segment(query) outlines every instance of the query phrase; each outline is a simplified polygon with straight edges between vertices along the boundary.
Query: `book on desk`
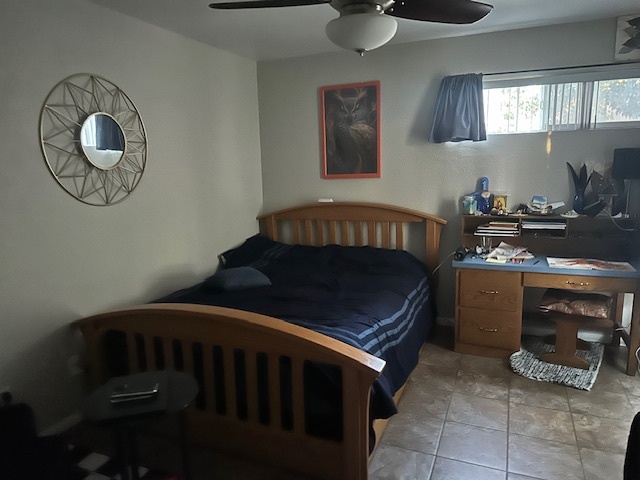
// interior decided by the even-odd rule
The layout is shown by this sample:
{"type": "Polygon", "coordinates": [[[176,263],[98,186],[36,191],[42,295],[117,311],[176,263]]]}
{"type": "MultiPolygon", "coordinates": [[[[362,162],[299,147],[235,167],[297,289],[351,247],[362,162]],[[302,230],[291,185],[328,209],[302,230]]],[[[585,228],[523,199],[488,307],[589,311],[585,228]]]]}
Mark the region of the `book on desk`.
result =
{"type": "Polygon", "coordinates": [[[518,222],[498,221],[492,221],[485,224],[479,225],[473,233],[478,236],[501,236],[514,237],[520,235],[520,230],[518,222]]]}

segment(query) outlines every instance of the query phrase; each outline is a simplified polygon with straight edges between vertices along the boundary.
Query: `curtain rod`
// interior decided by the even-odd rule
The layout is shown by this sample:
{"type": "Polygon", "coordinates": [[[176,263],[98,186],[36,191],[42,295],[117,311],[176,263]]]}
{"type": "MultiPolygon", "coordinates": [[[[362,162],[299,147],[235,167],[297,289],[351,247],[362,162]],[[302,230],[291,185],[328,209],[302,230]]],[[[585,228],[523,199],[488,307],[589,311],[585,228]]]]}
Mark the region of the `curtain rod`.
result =
{"type": "Polygon", "coordinates": [[[587,68],[602,67],[612,66],[627,65],[631,65],[635,64],[640,66],[640,61],[623,61],[621,62],[605,63],[585,65],[574,66],[560,67],[555,67],[539,69],[518,70],[514,71],[498,72],[483,74],[483,76],[504,75],[508,75],[528,73],[535,73],[557,71],[571,70],[587,68]]]}

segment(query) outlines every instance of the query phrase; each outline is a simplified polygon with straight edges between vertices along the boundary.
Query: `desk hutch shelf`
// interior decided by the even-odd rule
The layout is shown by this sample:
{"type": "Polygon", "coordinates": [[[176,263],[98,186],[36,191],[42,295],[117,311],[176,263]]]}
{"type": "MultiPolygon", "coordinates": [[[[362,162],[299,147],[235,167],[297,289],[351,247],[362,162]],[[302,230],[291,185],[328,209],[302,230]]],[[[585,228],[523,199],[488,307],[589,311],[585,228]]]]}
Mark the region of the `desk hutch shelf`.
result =
{"type": "Polygon", "coordinates": [[[592,218],[584,216],[569,218],[558,215],[529,215],[525,216],[507,215],[496,216],[486,215],[462,215],[461,224],[461,243],[463,247],[471,248],[480,244],[480,237],[475,234],[477,227],[492,222],[512,222],[518,225],[518,236],[493,236],[493,246],[503,241],[512,245],[524,245],[534,254],[539,253],[551,256],[594,257],[612,260],[626,260],[637,257],[640,240],[637,233],[632,231],[637,225],[633,218],[612,219],[606,215],[592,218]],[[551,223],[562,225],[562,229],[535,228],[535,224],[551,223]],[[523,228],[523,224],[530,225],[534,228],[523,228]]]}

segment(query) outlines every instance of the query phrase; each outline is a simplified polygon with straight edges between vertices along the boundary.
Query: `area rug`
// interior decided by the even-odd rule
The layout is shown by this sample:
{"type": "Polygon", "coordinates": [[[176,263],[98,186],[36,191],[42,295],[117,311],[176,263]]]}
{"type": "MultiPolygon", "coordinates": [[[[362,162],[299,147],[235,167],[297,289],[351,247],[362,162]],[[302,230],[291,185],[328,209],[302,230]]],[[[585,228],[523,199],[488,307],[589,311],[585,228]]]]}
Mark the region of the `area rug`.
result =
{"type": "Polygon", "coordinates": [[[579,349],[577,355],[590,363],[588,370],[549,363],[541,360],[541,356],[545,353],[554,351],[554,345],[547,343],[540,337],[523,337],[520,351],[510,355],[510,365],[514,372],[522,376],[535,380],[561,384],[583,390],[589,391],[595,382],[603,357],[604,345],[600,343],[590,343],[591,347],[589,351],[579,349]]]}

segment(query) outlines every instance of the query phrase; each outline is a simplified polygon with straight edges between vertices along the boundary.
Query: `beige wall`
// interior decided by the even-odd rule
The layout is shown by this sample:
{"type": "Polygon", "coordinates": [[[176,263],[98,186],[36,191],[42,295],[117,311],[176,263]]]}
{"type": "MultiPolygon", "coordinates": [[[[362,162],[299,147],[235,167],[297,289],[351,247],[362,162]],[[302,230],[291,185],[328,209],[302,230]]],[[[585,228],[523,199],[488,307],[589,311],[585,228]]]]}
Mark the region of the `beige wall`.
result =
{"type": "MultiPolygon", "coordinates": [[[[396,46],[389,45],[360,57],[350,52],[260,63],[258,68],[264,201],[265,211],[329,196],[335,200],[376,201],[395,204],[437,214],[450,221],[443,234],[442,259],[459,245],[459,208],[464,194],[475,190],[477,180],[485,175],[489,178],[491,190],[511,193],[511,202],[526,203],[535,194],[548,196],[550,200],[570,203],[572,189],[565,162],[595,166],[611,162],[613,149],[617,147],[640,147],[639,129],[589,132],[553,133],[551,154],[546,155],[546,133],[488,137],[488,142],[431,144],[427,140],[438,87],[443,76],[474,72],[485,73],[610,62],[614,59],[615,19],[601,21],[448,39],[396,46]],[[382,179],[325,179],[320,178],[320,143],[318,101],[318,86],[381,80],[381,125],[382,179]]],[[[443,267],[439,297],[440,315],[453,318],[454,275],[448,263],[443,267]]]]}
{"type": "Polygon", "coordinates": [[[0,185],[0,388],[10,386],[16,398],[33,404],[40,426],[49,426],[77,410],[81,396],[82,376],[70,376],[67,364],[82,344],[69,325],[75,319],[121,305],[145,302],[201,279],[217,267],[216,255],[257,231],[256,217],[262,206],[256,63],[187,39],[82,0],[11,0],[2,2],[0,62],[0,143],[2,147],[0,185]],[[137,189],[122,203],[108,207],[88,206],[72,198],[52,179],[39,147],[38,125],[41,105],[56,83],[71,74],[88,72],[104,76],[124,90],[138,107],[146,126],[149,143],[147,168],[137,189]]]}

